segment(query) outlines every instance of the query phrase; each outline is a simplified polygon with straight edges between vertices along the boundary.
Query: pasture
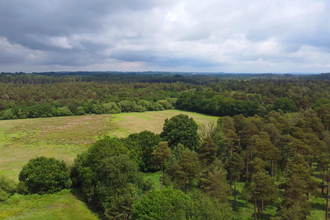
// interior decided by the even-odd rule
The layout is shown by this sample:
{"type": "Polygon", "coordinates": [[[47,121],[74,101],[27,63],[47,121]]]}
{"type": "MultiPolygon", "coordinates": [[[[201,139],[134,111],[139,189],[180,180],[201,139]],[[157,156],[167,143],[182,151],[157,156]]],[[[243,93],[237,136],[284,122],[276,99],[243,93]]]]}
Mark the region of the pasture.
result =
{"type": "Polygon", "coordinates": [[[39,156],[53,157],[60,160],[64,160],[69,166],[73,164],[73,161],[76,155],[87,149],[90,145],[96,141],[103,135],[107,135],[119,137],[126,137],[130,134],[147,130],[157,133],[161,133],[165,118],[170,118],[178,114],[186,114],[195,119],[198,124],[202,124],[210,122],[216,122],[218,117],[207,116],[201,114],[176,110],[167,110],[165,111],[160,111],[136,113],[123,113],[112,115],[92,115],[46,118],[28,119],[0,121],[0,174],[3,174],[17,181],[18,175],[22,167],[32,158],[39,156]]]}

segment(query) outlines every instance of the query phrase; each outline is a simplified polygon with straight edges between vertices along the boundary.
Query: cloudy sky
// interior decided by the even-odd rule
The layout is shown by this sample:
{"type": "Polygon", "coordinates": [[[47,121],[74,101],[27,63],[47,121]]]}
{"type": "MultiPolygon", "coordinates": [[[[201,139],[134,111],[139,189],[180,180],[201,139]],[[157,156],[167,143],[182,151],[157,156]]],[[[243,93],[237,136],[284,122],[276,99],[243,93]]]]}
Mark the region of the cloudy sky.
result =
{"type": "Polygon", "coordinates": [[[23,71],[27,72],[38,71],[75,71],[79,70],[98,71],[176,71],[217,72],[247,72],[251,73],[274,72],[280,73],[293,72],[305,72],[311,73],[330,72],[330,0],[324,0],[191,0],[187,1],[175,0],[50,0],[45,1],[35,0],[0,0],[0,71],[23,71]]]}

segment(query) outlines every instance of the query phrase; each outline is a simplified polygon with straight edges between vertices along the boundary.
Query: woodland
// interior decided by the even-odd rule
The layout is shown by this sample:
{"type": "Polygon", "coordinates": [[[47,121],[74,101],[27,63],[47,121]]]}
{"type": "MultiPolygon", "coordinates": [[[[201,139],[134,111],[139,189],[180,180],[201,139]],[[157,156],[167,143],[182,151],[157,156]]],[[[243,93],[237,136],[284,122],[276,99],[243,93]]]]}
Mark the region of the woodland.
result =
{"type": "Polygon", "coordinates": [[[31,159],[20,172],[18,185],[4,177],[0,177],[0,201],[4,201],[14,194],[52,194],[64,189],[75,189],[87,205],[102,219],[242,219],[237,214],[239,205],[236,197],[254,206],[254,213],[245,219],[299,220],[310,219],[311,212],[317,208],[323,210],[325,214],[319,219],[328,219],[328,208],[330,173],[330,73],[316,75],[266,74],[238,74],[234,75],[222,74],[164,73],[97,73],[83,72],[61,73],[0,73],[0,120],[6,120],[95,114],[114,114],[125,112],[161,111],[168,109],[176,109],[200,113],[219,117],[216,123],[198,124],[186,115],[180,114],[165,120],[162,133],[158,134],[148,131],[132,134],[125,138],[103,136],[86,151],[76,156],[73,166],[69,167],[64,163],[53,158],[39,157],[31,159]],[[160,189],[156,189],[150,179],[143,178],[143,174],[160,172],[161,176],[159,181],[160,189]],[[320,207],[315,207],[312,202],[321,199],[320,207]],[[270,208],[276,208],[273,214],[264,214],[270,208]]]}

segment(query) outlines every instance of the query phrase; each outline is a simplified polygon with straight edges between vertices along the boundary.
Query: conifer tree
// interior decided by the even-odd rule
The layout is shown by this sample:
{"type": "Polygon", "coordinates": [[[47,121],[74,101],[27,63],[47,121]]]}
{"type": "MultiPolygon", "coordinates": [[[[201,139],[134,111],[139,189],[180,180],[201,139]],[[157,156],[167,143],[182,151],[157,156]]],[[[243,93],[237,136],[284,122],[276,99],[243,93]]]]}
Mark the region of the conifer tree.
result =
{"type": "Polygon", "coordinates": [[[252,192],[252,196],[255,202],[255,220],[256,218],[256,204],[258,204],[258,210],[257,219],[259,220],[261,203],[270,201],[274,202],[276,200],[277,196],[277,191],[276,186],[273,179],[268,175],[267,175],[265,171],[260,171],[252,176],[252,182],[250,186],[250,188],[252,192]]]}
{"type": "Polygon", "coordinates": [[[215,144],[212,138],[208,136],[209,137],[204,138],[202,145],[198,148],[199,155],[198,156],[198,157],[203,164],[207,166],[209,166],[215,159],[216,158],[218,149],[215,144]]]}
{"type": "Polygon", "coordinates": [[[203,171],[200,179],[199,180],[199,185],[202,190],[207,194],[211,196],[216,198],[220,203],[226,202],[228,194],[229,194],[230,190],[230,188],[227,182],[226,178],[227,172],[224,168],[222,163],[220,159],[215,159],[213,163],[205,170],[203,171]]]}
{"type": "Polygon", "coordinates": [[[238,153],[234,152],[232,158],[228,163],[231,176],[232,180],[234,183],[234,201],[233,210],[236,211],[236,193],[237,195],[236,188],[236,182],[239,181],[241,172],[244,170],[244,160],[240,157],[238,153]]]}
{"type": "Polygon", "coordinates": [[[197,156],[197,153],[189,150],[187,150],[183,152],[177,163],[173,165],[172,169],[176,171],[173,173],[175,181],[184,187],[185,194],[187,194],[187,184],[192,184],[193,182],[197,177],[200,171],[200,163],[197,156]]]}
{"type": "Polygon", "coordinates": [[[171,156],[171,151],[169,147],[168,146],[167,142],[160,142],[159,145],[159,147],[155,150],[153,154],[154,154],[154,159],[156,163],[161,164],[161,190],[163,187],[163,170],[164,164],[171,156]]]}

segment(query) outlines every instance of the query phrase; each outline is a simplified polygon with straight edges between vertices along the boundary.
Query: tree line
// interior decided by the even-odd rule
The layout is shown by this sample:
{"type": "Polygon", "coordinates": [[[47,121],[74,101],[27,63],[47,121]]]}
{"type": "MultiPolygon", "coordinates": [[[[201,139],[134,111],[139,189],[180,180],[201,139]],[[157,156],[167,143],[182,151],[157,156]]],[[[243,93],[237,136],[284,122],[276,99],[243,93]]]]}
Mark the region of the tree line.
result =
{"type": "MultiPolygon", "coordinates": [[[[255,115],[264,116],[272,110],[288,112],[295,112],[309,108],[316,110],[324,105],[329,105],[330,96],[329,81],[303,77],[283,77],[248,78],[243,80],[222,78],[215,76],[197,76],[200,84],[179,81],[159,83],[140,82],[146,75],[132,74],[105,74],[109,80],[86,81],[79,79],[80,76],[64,74],[33,75],[23,74],[0,74],[0,119],[17,119],[74,115],[128,112],[155,111],[173,108],[221,116],[233,116],[241,114],[245,116],[251,116],[255,115]],[[134,81],[130,83],[124,80],[131,77],[134,81]]],[[[173,74],[165,77],[178,78],[190,78],[195,76],[178,76],[173,74]]],[[[97,78],[103,75],[96,74],[91,76],[97,78]]]]}

